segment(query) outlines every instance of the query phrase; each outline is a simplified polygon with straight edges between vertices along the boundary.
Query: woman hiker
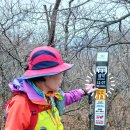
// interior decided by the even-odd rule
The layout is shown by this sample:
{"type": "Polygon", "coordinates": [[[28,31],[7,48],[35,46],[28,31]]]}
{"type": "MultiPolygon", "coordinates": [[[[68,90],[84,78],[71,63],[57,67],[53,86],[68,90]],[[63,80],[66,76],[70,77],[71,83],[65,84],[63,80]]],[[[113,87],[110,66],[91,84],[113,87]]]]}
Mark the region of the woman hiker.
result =
{"type": "Polygon", "coordinates": [[[96,91],[95,85],[94,84],[90,84],[85,87],[85,89],[77,89],[66,92],[63,92],[60,87],[61,83],[62,83],[63,73],[64,72],[72,68],[73,64],[70,64],[64,63],[59,51],[52,47],[48,46],[41,46],[43,47],[38,47],[33,50],[30,55],[28,63],[28,67],[22,77],[13,80],[9,85],[10,88],[13,93],[14,96],[9,100],[6,106],[7,120],[6,118],[5,130],[40,130],[43,126],[47,130],[64,130],[63,125],[60,119],[60,116],[64,114],[64,107],[78,101],[84,96],[89,93],[96,91]]]}

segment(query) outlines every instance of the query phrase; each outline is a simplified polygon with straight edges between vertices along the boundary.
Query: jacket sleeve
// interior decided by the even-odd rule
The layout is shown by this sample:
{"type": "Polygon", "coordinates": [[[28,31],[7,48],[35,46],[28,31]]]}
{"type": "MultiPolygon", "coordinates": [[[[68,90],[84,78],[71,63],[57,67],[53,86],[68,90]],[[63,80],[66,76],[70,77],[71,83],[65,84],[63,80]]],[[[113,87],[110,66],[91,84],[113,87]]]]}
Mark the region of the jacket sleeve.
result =
{"type": "Polygon", "coordinates": [[[25,98],[20,95],[16,95],[16,96],[12,98],[10,103],[8,105],[6,109],[7,114],[7,118],[5,126],[5,129],[3,130],[26,130],[28,128],[30,121],[31,113],[29,109],[28,103],[25,98]]]}
{"type": "Polygon", "coordinates": [[[71,104],[80,100],[81,100],[81,98],[85,95],[83,90],[81,89],[74,89],[76,90],[72,90],[68,92],[64,92],[63,94],[65,99],[65,104],[64,102],[65,106],[67,106],[71,104]]]}

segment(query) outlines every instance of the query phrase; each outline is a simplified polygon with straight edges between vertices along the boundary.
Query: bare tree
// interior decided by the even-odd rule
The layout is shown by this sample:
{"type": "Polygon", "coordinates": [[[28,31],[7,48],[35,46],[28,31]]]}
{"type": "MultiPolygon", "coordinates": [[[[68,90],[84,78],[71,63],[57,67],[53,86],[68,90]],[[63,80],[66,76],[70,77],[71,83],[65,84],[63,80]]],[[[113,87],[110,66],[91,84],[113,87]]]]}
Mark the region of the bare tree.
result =
{"type": "Polygon", "coordinates": [[[59,5],[60,5],[61,0],[56,0],[56,2],[53,9],[50,20],[51,23],[50,24],[49,36],[48,45],[51,46],[49,45],[54,46],[55,46],[54,41],[55,32],[56,24],[56,19],[59,5]]]}
{"type": "MultiPolygon", "coordinates": [[[[30,51],[35,47],[41,45],[48,45],[53,46],[61,50],[63,58],[67,62],[75,63],[75,69],[71,70],[72,71],[66,73],[63,84],[63,85],[67,87],[62,88],[65,90],[79,87],[84,86],[85,82],[85,78],[89,75],[90,77],[90,71],[93,75],[91,81],[94,81],[95,77],[94,71],[95,65],[96,53],[99,51],[109,51],[110,56],[109,71],[115,80],[115,90],[110,99],[109,106],[113,108],[109,110],[110,116],[108,123],[108,128],[116,128],[122,119],[123,121],[118,128],[121,129],[122,127],[127,128],[125,124],[130,125],[127,118],[126,120],[126,113],[129,114],[129,109],[126,107],[129,106],[129,94],[130,65],[130,37],[129,39],[130,31],[130,19],[129,21],[130,13],[130,4],[129,0],[92,0],[94,1],[88,0],[81,1],[73,0],[69,0],[65,7],[62,6],[62,2],[65,2],[60,0],[56,0],[55,3],[39,1],[29,1],[24,5],[20,0],[7,2],[3,0],[0,6],[0,72],[1,74],[0,81],[2,85],[0,88],[0,96],[2,100],[0,104],[4,102],[8,99],[10,95],[8,91],[9,90],[7,86],[10,81],[14,78],[22,75],[24,71],[25,62],[30,51]],[[118,104],[119,100],[121,103],[117,113],[114,106],[114,102],[118,104]],[[124,104],[122,99],[126,99],[126,103],[124,104]],[[114,113],[117,118],[116,119],[112,116],[114,113]],[[118,118],[118,114],[122,114],[120,118],[118,118]],[[111,120],[116,123],[111,124],[111,120]]],[[[82,110],[87,114],[87,101],[85,97],[80,103],[74,104],[74,106],[67,108],[68,112],[66,114],[63,118],[64,124],[71,123],[64,128],[68,128],[75,129],[81,127],[77,124],[85,124],[82,129],[86,129],[87,125],[88,125],[86,120],[87,116],[83,116],[82,110]],[[65,119],[69,116],[71,120],[68,123],[65,119]],[[74,120],[75,122],[71,121],[74,120]]],[[[2,119],[0,119],[0,126],[3,126],[2,119]]]]}

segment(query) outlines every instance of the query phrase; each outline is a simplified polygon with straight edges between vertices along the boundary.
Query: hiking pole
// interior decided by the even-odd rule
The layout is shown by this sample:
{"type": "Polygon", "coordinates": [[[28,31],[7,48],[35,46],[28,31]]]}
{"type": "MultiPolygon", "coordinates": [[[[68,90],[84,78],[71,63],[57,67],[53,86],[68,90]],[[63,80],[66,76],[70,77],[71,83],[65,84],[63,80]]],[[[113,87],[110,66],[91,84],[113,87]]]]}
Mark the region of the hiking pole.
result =
{"type": "Polygon", "coordinates": [[[89,130],[91,130],[92,126],[92,93],[90,93],[89,95],[88,93],[88,97],[89,109],[89,116],[88,114],[89,120],[89,130]]]}
{"type": "Polygon", "coordinates": [[[47,128],[45,127],[40,127],[40,130],[47,130],[47,128]]]}

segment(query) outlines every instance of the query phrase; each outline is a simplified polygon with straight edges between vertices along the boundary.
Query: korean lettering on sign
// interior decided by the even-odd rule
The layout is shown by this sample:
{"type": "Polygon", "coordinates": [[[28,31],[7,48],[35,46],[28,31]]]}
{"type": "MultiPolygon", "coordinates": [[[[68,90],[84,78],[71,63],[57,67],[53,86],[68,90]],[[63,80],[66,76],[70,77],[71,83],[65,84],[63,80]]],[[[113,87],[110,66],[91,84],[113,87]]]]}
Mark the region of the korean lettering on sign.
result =
{"type": "Polygon", "coordinates": [[[96,71],[96,83],[97,87],[106,87],[107,75],[107,67],[105,66],[97,66],[96,71]]]}
{"type": "Polygon", "coordinates": [[[97,90],[96,91],[96,100],[106,100],[106,89],[99,89],[97,90]]]}

